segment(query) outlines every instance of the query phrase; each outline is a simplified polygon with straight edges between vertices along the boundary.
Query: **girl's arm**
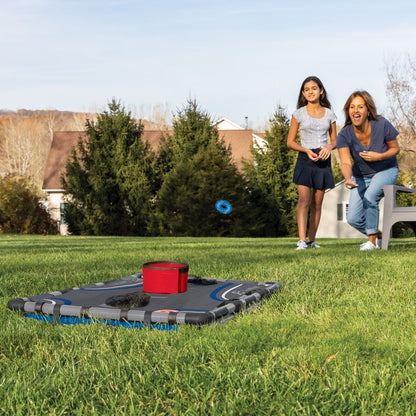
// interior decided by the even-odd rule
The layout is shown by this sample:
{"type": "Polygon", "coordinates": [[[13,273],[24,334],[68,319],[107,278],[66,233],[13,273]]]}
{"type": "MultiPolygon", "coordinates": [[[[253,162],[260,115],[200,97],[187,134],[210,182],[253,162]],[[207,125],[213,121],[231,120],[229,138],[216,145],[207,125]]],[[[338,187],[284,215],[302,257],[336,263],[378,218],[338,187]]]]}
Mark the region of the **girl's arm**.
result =
{"type": "Polygon", "coordinates": [[[291,122],[287,139],[287,146],[292,149],[297,151],[306,153],[311,160],[316,160],[319,156],[312,151],[312,150],[305,148],[296,142],[296,139],[299,127],[299,124],[295,117],[292,116],[291,122]]]}
{"type": "Polygon", "coordinates": [[[341,170],[343,175],[345,179],[345,186],[348,188],[353,188],[358,187],[358,184],[354,181],[352,179],[352,171],[351,156],[350,149],[348,148],[339,148],[338,151],[340,158],[341,166],[341,170]]]}
{"type": "Polygon", "coordinates": [[[336,138],[337,140],[336,124],[335,122],[331,123],[331,124],[328,132],[330,137],[330,142],[327,146],[323,147],[319,153],[319,155],[320,159],[325,160],[329,158],[333,149],[336,148],[336,138]]]}

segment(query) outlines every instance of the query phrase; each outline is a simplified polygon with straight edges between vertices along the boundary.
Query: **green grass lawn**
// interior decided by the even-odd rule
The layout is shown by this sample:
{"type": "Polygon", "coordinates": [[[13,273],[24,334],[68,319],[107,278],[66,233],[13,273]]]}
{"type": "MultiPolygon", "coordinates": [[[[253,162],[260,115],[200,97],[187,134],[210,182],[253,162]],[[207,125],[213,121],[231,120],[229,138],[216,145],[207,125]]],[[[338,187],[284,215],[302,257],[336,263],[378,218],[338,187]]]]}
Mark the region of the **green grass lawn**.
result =
{"type": "Polygon", "coordinates": [[[388,251],[359,252],[359,240],[320,240],[321,249],[295,251],[296,239],[59,237],[0,235],[0,413],[7,415],[343,415],[415,415],[416,408],[416,239],[393,239],[388,251]],[[281,291],[262,302],[258,308],[223,325],[195,327],[183,326],[176,332],[114,328],[99,324],[66,326],[47,324],[24,318],[22,314],[8,310],[7,303],[10,299],[123,277],[140,271],[143,263],[157,260],[185,261],[190,267],[189,274],[215,278],[281,282],[281,291]]]}

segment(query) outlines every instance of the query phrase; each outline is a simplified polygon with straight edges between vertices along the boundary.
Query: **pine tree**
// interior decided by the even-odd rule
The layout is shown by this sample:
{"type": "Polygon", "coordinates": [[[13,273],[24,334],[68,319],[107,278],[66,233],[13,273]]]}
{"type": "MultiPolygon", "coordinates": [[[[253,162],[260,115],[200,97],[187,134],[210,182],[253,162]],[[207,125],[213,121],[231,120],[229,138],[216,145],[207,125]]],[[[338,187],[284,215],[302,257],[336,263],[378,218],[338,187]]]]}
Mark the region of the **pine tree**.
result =
{"type": "Polygon", "coordinates": [[[274,229],[274,235],[281,236],[293,235],[297,232],[296,219],[297,193],[296,188],[292,181],[294,166],[296,159],[296,153],[290,150],[287,146],[287,139],[290,123],[285,111],[281,106],[274,113],[270,120],[270,130],[266,131],[265,142],[265,147],[253,151],[256,167],[249,169],[250,184],[251,188],[255,189],[258,195],[262,194],[268,209],[268,214],[264,220],[271,219],[271,212],[275,212],[274,225],[272,221],[274,229]]]}
{"type": "Polygon", "coordinates": [[[146,235],[147,221],[151,208],[151,200],[155,192],[154,185],[155,181],[154,156],[148,143],[143,143],[142,139],[143,125],[132,118],[131,113],[126,111],[120,104],[113,100],[108,106],[108,110],[99,115],[96,122],[86,120],[86,140],[80,139],[77,148],[73,148],[62,181],[67,201],[64,214],[70,232],[77,234],[110,235],[146,235]]]}
{"type": "Polygon", "coordinates": [[[205,148],[209,145],[218,143],[218,147],[222,152],[230,154],[229,149],[226,149],[225,145],[218,140],[218,132],[208,113],[200,109],[197,101],[190,99],[182,110],[179,110],[173,121],[173,136],[162,137],[161,145],[158,154],[160,172],[167,173],[176,165],[197,153],[201,148],[205,148]]]}
{"type": "Polygon", "coordinates": [[[177,114],[173,122],[174,131],[173,136],[167,138],[163,141],[159,154],[159,169],[164,172],[163,183],[157,195],[156,202],[156,211],[153,218],[152,229],[153,234],[195,236],[234,236],[249,235],[253,220],[248,201],[247,182],[231,160],[231,152],[218,137],[218,132],[209,115],[200,110],[196,101],[188,101],[187,106],[177,114]],[[216,202],[223,199],[229,201],[233,207],[231,213],[226,215],[218,212],[215,207],[216,202]]]}

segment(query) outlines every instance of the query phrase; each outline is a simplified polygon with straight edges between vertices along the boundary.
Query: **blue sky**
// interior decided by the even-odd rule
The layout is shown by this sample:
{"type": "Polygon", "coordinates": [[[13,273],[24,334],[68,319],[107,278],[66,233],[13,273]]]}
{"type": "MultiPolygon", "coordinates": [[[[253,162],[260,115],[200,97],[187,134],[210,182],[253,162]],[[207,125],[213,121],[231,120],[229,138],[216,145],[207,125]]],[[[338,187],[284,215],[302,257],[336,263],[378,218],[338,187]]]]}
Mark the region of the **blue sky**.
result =
{"type": "Polygon", "coordinates": [[[102,111],[113,97],[134,112],[142,106],[169,105],[173,111],[184,107],[188,98],[195,99],[214,119],[224,116],[242,125],[247,115],[251,127],[263,126],[278,105],[286,106],[289,116],[294,109],[301,82],[307,75],[317,75],[322,79],[339,120],[343,120],[342,107],[349,94],[356,89],[367,89],[374,97],[381,113],[387,109],[385,63],[407,53],[414,54],[416,49],[416,2],[412,0],[313,0],[222,0],[16,0],[2,3],[0,10],[1,55],[0,82],[0,109],[53,109],[73,111],[102,111]]]}

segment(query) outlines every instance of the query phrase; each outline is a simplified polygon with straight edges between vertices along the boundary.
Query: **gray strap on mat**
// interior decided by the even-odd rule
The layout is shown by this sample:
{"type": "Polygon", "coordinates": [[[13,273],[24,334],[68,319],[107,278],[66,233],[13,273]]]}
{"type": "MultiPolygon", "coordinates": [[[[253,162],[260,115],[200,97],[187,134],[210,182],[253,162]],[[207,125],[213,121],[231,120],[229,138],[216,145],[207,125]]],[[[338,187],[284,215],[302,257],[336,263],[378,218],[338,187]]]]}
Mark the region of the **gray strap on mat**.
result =
{"type": "Polygon", "coordinates": [[[144,327],[150,327],[151,323],[151,319],[152,311],[145,311],[144,315],[143,322],[144,327]]]}
{"type": "Polygon", "coordinates": [[[52,323],[56,325],[57,324],[59,324],[60,320],[60,311],[61,305],[59,304],[55,304],[53,310],[53,318],[52,323]]]}

